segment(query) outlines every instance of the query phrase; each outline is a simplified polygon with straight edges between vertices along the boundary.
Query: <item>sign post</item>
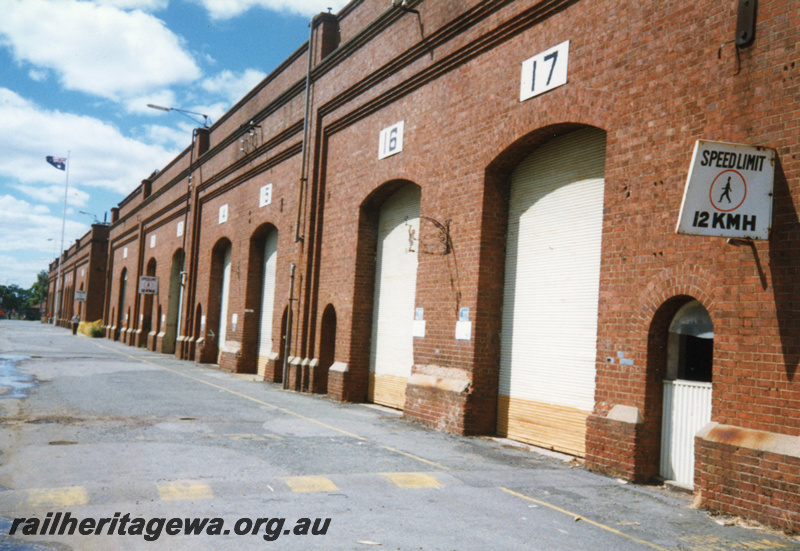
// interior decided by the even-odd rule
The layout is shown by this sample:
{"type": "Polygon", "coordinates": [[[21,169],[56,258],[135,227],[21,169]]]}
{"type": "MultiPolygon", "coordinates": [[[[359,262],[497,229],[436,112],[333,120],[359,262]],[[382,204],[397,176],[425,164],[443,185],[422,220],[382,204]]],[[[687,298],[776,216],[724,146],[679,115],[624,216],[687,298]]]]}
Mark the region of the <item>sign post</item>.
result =
{"type": "Polygon", "coordinates": [[[698,140],[695,146],[676,231],[681,234],[750,239],[768,239],[772,221],[772,204],[775,156],[774,150],[767,148],[702,140],[698,140]]]}

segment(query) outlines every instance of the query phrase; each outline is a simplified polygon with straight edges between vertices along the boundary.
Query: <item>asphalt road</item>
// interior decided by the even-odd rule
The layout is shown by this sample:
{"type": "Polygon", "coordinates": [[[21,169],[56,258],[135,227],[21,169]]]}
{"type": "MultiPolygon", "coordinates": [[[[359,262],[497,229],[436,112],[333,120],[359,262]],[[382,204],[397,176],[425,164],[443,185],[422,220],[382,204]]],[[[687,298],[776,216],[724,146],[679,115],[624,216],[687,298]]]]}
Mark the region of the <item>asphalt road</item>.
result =
{"type": "Polygon", "coordinates": [[[464,438],[433,431],[403,420],[397,412],[365,405],[336,403],[325,398],[284,391],[278,386],[104,340],[72,336],[69,331],[35,322],[0,321],[0,550],[139,549],[490,550],[691,550],[800,549],[800,541],[769,532],[722,525],[706,513],[689,508],[689,496],[658,487],[632,485],[585,471],[577,461],[494,438],[464,438]]]}

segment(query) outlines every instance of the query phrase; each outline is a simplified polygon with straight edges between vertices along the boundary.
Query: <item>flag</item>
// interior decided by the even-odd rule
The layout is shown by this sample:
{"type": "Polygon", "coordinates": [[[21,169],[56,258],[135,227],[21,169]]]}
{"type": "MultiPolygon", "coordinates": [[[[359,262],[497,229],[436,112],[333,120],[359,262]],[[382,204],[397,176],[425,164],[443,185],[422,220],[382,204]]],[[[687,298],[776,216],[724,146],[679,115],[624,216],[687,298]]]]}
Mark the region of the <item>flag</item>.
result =
{"type": "Polygon", "coordinates": [[[63,158],[50,156],[47,156],[46,159],[47,162],[56,168],[62,171],[66,169],[67,158],[63,158]]]}

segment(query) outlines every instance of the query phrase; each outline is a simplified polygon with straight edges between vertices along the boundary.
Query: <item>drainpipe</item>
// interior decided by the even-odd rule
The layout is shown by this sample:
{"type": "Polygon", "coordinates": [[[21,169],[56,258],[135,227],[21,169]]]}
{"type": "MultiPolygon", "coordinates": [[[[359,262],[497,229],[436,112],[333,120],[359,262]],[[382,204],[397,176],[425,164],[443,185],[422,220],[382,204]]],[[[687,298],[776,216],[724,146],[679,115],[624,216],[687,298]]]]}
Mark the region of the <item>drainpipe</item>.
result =
{"type": "Polygon", "coordinates": [[[293,262],[290,267],[290,286],[288,302],[287,317],[285,336],[283,360],[282,389],[288,389],[288,360],[291,348],[291,335],[292,327],[293,307],[292,303],[296,300],[293,295],[296,265],[293,262]]]}
{"type": "Polygon", "coordinates": [[[295,231],[295,242],[303,241],[304,237],[300,233],[300,229],[303,206],[303,201],[307,179],[308,142],[311,101],[310,94],[311,74],[313,66],[314,46],[314,25],[317,15],[311,21],[309,25],[310,29],[308,44],[308,51],[307,55],[308,59],[305,89],[305,101],[302,144],[302,150],[301,173],[298,192],[297,205],[297,213],[295,231]]]}

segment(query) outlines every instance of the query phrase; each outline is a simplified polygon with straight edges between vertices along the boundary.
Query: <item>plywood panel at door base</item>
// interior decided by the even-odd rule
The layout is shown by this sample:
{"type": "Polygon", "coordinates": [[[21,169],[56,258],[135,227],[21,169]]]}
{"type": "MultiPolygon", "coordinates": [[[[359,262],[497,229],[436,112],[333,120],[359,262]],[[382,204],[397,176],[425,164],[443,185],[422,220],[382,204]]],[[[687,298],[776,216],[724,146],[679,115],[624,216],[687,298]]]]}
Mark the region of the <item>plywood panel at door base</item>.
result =
{"type": "Polygon", "coordinates": [[[585,453],[586,420],[591,412],[569,407],[504,396],[499,396],[498,407],[498,424],[497,431],[499,435],[530,444],[582,457],[585,453]]]}
{"type": "Polygon", "coordinates": [[[403,409],[405,404],[407,382],[408,378],[391,375],[383,375],[370,373],[368,395],[368,401],[377,404],[397,409],[403,409]]]}

